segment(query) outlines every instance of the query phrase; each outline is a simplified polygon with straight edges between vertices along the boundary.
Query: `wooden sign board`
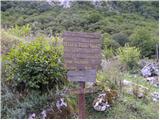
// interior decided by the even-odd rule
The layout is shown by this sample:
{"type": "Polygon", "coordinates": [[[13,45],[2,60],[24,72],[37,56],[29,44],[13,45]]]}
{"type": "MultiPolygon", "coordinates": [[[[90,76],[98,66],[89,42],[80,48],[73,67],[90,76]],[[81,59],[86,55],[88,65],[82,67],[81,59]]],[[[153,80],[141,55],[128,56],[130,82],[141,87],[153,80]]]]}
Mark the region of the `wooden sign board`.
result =
{"type": "Polygon", "coordinates": [[[68,71],[67,76],[69,81],[76,81],[79,82],[77,81],[87,82],[85,81],[90,82],[95,82],[96,80],[96,69],[91,69],[93,70],[89,70],[77,71],[68,71]]]}
{"type": "Polygon", "coordinates": [[[72,70],[84,70],[97,69],[101,61],[101,34],[99,33],[92,33],[74,32],[65,32],[63,35],[64,54],[64,62],[67,69],[72,70]]]}
{"type": "Polygon", "coordinates": [[[69,70],[70,70],[67,74],[68,80],[73,81],[91,82],[95,82],[96,80],[96,70],[100,64],[101,60],[101,34],[97,33],[93,33],[75,32],[65,32],[63,35],[64,54],[64,61],[65,67],[69,70]]]}

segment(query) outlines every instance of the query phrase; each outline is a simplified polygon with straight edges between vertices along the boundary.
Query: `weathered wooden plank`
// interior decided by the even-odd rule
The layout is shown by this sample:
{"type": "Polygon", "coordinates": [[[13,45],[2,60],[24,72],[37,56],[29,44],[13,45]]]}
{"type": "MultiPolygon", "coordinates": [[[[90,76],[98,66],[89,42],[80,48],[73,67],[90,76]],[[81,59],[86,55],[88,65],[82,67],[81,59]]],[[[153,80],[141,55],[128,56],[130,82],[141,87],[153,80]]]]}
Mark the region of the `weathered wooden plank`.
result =
{"type": "Polygon", "coordinates": [[[82,37],[89,38],[101,38],[101,34],[99,33],[92,33],[78,32],[70,32],[66,31],[68,32],[64,32],[62,36],[63,37],[67,36],[74,37],[79,37],[84,38],[82,37]]]}
{"type": "Polygon", "coordinates": [[[96,55],[98,54],[92,54],[94,53],[90,54],[86,53],[88,54],[83,53],[79,53],[75,54],[71,53],[67,52],[69,53],[66,53],[63,55],[64,59],[72,59],[77,61],[77,59],[81,59],[84,60],[82,59],[90,61],[90,59],[93,60],[91,59],[96,59],[98,62],[99,60],[101,57],[101,55],[100,54],[96,55]]]}
{"type": "Polygon", "coordinates": [[[90,43],[101,43],[101,39],[95,38],[88,38],[82,37],[84,38],[79,37],[75,37],[65,36],[63,38],[63,42],[77,42],[90,43]]]}
{"type": "Polygon", "coordinates": [[[95,82],[96,80],[96,69],[91,69],[93,70],[89,70],[77,71],[68,71],[67,75],[68,79],[68,80],[73,81],[80,81],[95,82]]]}
{"type": "Polygon", "coordinates": [[[93,66],[99,64],[101,61],[94,59],[96,60],[92,59],[82,59],[75,61],[77,60],[70,59],[68,59],[64,61],[64,63],[72,66],[75,65],[82,64],[80,65],[93,66]]]}
{"type": "Polygon", "coordinates": [[[90,75],[94,75],[96,72],[96,70],[84,70],[82,71],[68,71],[68,74],[71,76],[75,76],[79,75],[80,76],[84,76],[86,74],[90,75]]]}
{"type": "Polygon", "coordinates": [[[74,48],[65,46],[64,49],[65,53],[64,54],[69,52],[69,53],[73,54],[73,53],[77,54],[78,53],[83,53],[86,54],[84,53],[88,54],[86,53],[91,54],[99,54],[101,50],[100,48],[74,48]]]}
{"type": "Polygon", "coordinates": [[[79,48],[100,48],[101,46],[101,44],[94,43],[90,43],[89,41],[89,43],[81,42],[63,42],[63,45],[68,47],[79,48]]]}
{"type": "Polygon", "coordinates": [[[70,70],[86,70],[93,69],[97,69],[99,65],[87,65],[83,64],[85,65],[79,64],[65,64],[65,67],[69,69],[70,70]]]}

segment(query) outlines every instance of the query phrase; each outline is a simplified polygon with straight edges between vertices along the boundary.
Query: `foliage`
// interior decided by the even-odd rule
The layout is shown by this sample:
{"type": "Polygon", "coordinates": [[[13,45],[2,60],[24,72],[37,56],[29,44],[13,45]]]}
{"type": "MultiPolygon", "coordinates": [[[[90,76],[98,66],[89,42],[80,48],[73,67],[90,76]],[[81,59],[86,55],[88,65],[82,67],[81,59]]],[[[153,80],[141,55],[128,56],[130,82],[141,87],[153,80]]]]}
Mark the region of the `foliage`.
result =
{"type": "Polygon", "coordinates": [[[20,41],[25,41],[21,38],[11,34],[3,29],[1,31],[1,53],[3,54],[7,54],[10,50],[10,49],[14,48],[18,45],[20,41]]]}
{"type": "Polygon", "coordinates": [[[129,69],[133,69],[133,68],[137,67],[139,59],[140,59],[140,50],[138,48],[134,47],[130,47],[127,45],[124,47],[122,47],[117,50],[118,51],[119,59],[122,63],[127,65],[129,69]]]}
{"type": "Polygon", "coordinates": [[[95,23],[99,21],[102,17],[99,13],[95,12],[88,15],[90,16],[87,16],[87,20],[89,24],[91,23],[95,23]]]}
{"type": "Polygon", "coordinates": [[[19,37],[24,37],[28,35],[29,35],[29,34],[31,30],[31,28],[29,24],[22,26],[14,25],[16,26],[9,29],[9,33],[10,33],[19,37]]]}
{"type": "Polygon", "coordinates": [[[117,33],[124,33],[129,30],[131,31],[138,26],[140,27],[151,23],[156,26],[153,28],[157,28],[158,22],[158,1],[152,1],[154,2],[146,1],[141,2],[133,1],[127,1],[123,2],[119,1],[96,1],[96,5],[93,1],[71,1],[71,7],[67,8],[64,8],[60,6],[55,4],[52,6],[44,1],[31,1],[33,2],[25,1],[21,2],[13,1],[2,1],[2,27],[11,27],[17,24],[22,26],[29,23],[34,31],[42,31],[48,34],[51,30],[52,33],[60,33],[65,30],[76,31],[99,32],[104,33],[108,33],[111,35],[117,33]]]}
{"type": "MultiPolygon", "coordinates": [[[[28,114],[31,112],[40,112],[44,108],[56,103],[52,100],[48,102],[48,95],[39,93],[39,91],[34,91],[30,92],[26,95],[17,93],[13,93],[14,91],[13,87],[19,88],[21,82],[25,82],[25,87],[31,89],[36,89],[45,90],[53,87],[52,98],[54,97],[56,86],[63,85],[65,79],[65,72],[63,68],[61,57],[62,53],[61,49],[56,46],[56,38],[51,41],[47,38],[42,37],[30,43],[21,43],[18,47],[19,41],[24,42],[24,41],[21,37],[25,37],[30,33],[31,27],[33,33],[43,33],[51,35],[55,35],[57,33],[61,33],[66,30],[73,31],[96,32],[103,33],[102,50],[107,59],[114,56],[118,48],[119,53],[122,63],[129,65],[128,67],[132,66],[130,69],[135,67],[139,58],[140,50],[142,56],[149,56],[155,54],[155,46],[158,42],[158,29],[159,7],[158,5],[159,1],[82,1],[71,1],[71,6],[68,8],[64,8],[55,3],[51,5],[44,1],[1,1],[2,14],[2,28],[11,28],[7,32],[2,30],[2,53],[6,54],[2,63],[6,65],[2,75],[8,74],[7,75],[8,82],[2,83],[2,118],[28,118],[28,114]],[[122,48],[118,47],[124,46],[128,41],[129,37],[129,45],[133,47],[126,46],[122,48]],[[22,27],[28,25],[28,27],[22,27]],[[10,53],[10,48],[12,49],[10,53]]],[[[119,98],[110,109],[104,112],[98,112],[93,109],[92,104],[95,97],[98,96],[98,93],[88,93],[86,96],[87,101],[86,105],[88,113],[87,118],[113,118],[117,119],[142,118],[144,119],[149,118],[158,118],[159,114],[158,107],[158,103],[155,103],[150,100],[138,99],[128,95],[119,94],[119,98]]],[[[103,71],[99,71],[97,74],[97,85],[103,90],[109,88],[117,89],[119,93],[121,89],[117,82],[124,79],[130,80],[134,82],[138,81],[141,84],[148,87],[152,92],[157,91],[157,88],[150,85],[141,77],[138,78],[131,75],[121,76],[126,73],[122,74],[119,68],[124,65],[119,64],[119,61],[115,61],[111,58],[103,71]]],[[[71,95],[68,98],[69,103],[76,107],[76,97],[71,95]]],[[[78,87],[76,83],[68,87],[78,87]]]]}
{"type": "Polygon", "coordinates": [[[115,50],[119,47],[120,47],[119,43],[112,39],[110,35],[108,33],[104,33],[106,34],[103,34],[103,38],[102,41],[103,39],[102,44],[103,53],[105,56],[105,58],[110,58],[114,56],[115,54],[115,50]]]}
{"type": "Polygon", "coordinates": [[[1,118],[6,119],[27,119],[30,113],[37,112],[41,112],[44,107],[48,106],[48,104],[52,104],[54,104],[53,99],[52,102],[50,101],[48,101],[49,96],[46,94],[39,94],[41,93],[37,91],[33,91],[28,94],[15,93],[14,94],[13,89],[6,85],[5,81],[5,78],[3,78],[2,83],[1,100],[2,104],[1,111],[1,118]]]}
{"type": "Polygon", "coordinates": [[[113,51],[113,49],[109,48],[111,49],[107,49],[103,50],[103,53],[106,59],[111,58],[114,56],[113,51]]]}
{"type": "Polygon", "coordinates": [[[65,77],[65,70],[61,61],[62,49],[62,47],[57,45],[58,38],[53,38],[49,40],[44,38],[45,37],[38,37],[38,38],[30,43],[23,43],[21,42],[19,46],[17,48],[13,49],[5,56],[4,57],[4,63],[6,67],[7,79],[8,80],[12,81],[14,86],[18,86],[22,84],[25,84],[26,88],[28,88],[39,89],[43,91],[47,89],[58,87],[62,86],[64,83],[66,78],[65,77]]]}
{"type": "Polygon", "coordinates": [[[92,102],[97,95],[98,97],[98,94],[89,94],[86,99],[87,99],[87,104],[88,118],[91,119],[125,119],[144,119],[150,118],[151,119],[158,119],[159,114],[158,109],[157,103],[155,103],[149,100],[146,103],[144,100],[140,99],[136,99],[135,97],[131,96],[125,94],[125,95],[118,98],[111,108],[103,112],[98,112],[94,110],[92,106],[92,102]]]}
{"type": "Polygon", "coordinates": [[[140,48],[141,52],[141,55],[147,57],[151,57],[151,55],[154,55],[156,50],[156,42],[158,45],[158,41],[156,41],[154,36],[156,35],[152,35],[152,31],[148,31],[150,30],[146,27],[144,28],[136,28],[134,32],[130,37],[130,43],[132,46],[136,46],[136,47],[140,48]]]}
{"type": "MultiPolygon", "coordinates": [[[[115,87],[120,89],[117,89],[119,96],[110,109],[107,110],[103,112],[98,112],[93,109],[92,104],[93,100],[102,92],[91,93],[86,96],[87,101],[86,101],[88,117],[90,119],[113,119],[143,119],[148,119],[146,118],[154,119],[159,117],[159,111],[158,102],[153,102],[149,95],[146,98],[142,99],[138,99],[135,97],[131,95],[127,94],[127,93],[122,87],[122,90],[119,85],[115,87]]],[[[99,84],[97,85],[101,85],[102,89],[100,90],[104,90],[104,88],[110,88],[114,85],[115,86],[116,84],[114,83],[116,79],[119,82],[125,79],[135,83],[139,82],[137,83],[140,85],[142,85],[148,88],[149,88],[149,94],[156,91],[158,92],[158,88],[154,86],[149,84],[142,76],[138,75],[135,76],[135,75],[129,73],[118,74],[120,73],[117,68],[118,68],[119,64],[117,67],[117,61],[113,61],[112,59],[109,63],[109,68],[102,72],[100,70],[98,73],[97,80],[99,84]],[[110,81],[110,82],[108,81],[109,79],[110,81]]]]}
{"type": "Polygon", "coordinates": [[[119,61],[114,59],[116,58],[110,58],[112,59],[108,59],[108,62],[105,66],[104,64],[105,69],[104,67],[103,71],[98,71],[97,76],[97,85],[101,87],[101,90],[105,90],[109,88],[114,89],[120,89],[118,85],[118,84],[121,80],[121,75],[122,77],[120,69],[120,62],[117,62],[119,61]]]}
{"type": "Polygon", "coordinates": [[[128,36],[126,34],[122,33],[115,33],[117,34],[113,34],[112,39],[119,43],[122,47],[123,46],[128,42],[128,36]]]}

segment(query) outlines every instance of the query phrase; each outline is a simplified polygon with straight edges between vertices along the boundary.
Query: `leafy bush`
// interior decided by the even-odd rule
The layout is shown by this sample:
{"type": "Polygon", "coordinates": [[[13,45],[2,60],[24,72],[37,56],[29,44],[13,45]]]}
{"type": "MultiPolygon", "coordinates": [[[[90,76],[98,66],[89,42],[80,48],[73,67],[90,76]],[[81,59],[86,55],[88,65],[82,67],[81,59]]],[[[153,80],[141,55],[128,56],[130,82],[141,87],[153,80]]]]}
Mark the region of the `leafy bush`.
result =
{"type": "Polygon", "coordinates": [[[23,43],[21,42],[19,46],[16,48],[11,50],[8,54],[4,56],[5,71],[7,78],[7,80],[11,80],[13,82],[13,86],[18,86],[24,83],[26,87],[29,88],[44,90],[57,87],[60,88],[64,83],[66,78],[65,74],[65,70],[61,61],[62,50],[62,46],[58,46],[57,42],[58,38],[48,39],[43,38],[45,37],[38,37],[38,38],[30,43],[23,43]]]}
{"type": "Polygon", "coordinates": [[[157,42],[154,36],[156,35],[152,35],[152,32],[147,29],[149,28],[137,28],[137,30],[136,28],[134,32],[130,37],[130,43],[132,46],[136,46],[137,47],[141,50],[141,53],[142,57],[151,57],[151,55],[155,54],[156,48],[156,42],[158,45],[158,40],[157,42]]]}
{"type": "Polygon", "coordinates": [[[121,46],[120,45],[120,44],[111,38],[110,34],[106,33],[104,34],[103,35],[103,40],[102,45],[102,49],[111,48],[116,49],[121,46]]]}
{"type": "Polygon", "coordinates": [[[88,23],[95,23],[99,21],[102,17],[101,14],[95,11],[95,12],[89,14],[89,16],[87,18],[88,23]]]}
{"type": "Polygon", "coordinates": [[[40,92],[35,91],[29,92],[31,93],[25,96],[22,96],[22,95],[18,93],[14,94],[12,90],[3,83],[2,84],[2,91],[1,98],[2,102],[1,113],[1,117],[4,119],[27,119],[29,117],[29,113],[36,112],[41,112],[43,108],[47,106],[47,105],[52,103],[52,105],[54,101],[48,101],[48,95],[46,94],[41,95],[40,92]]]}
{"type": "Polygon", "coordinates": [[[140,50],[138,48],[134,47],[130,47],[127,45],[124,47],[122,47],[118,49],[118,52],[119,58],[122,63],[127,65],[129,69],[132,69],[137,66],[138,62],[140,58],[140,50]]]}
{"type": "Polygon", "coordinates": [[[9,29],[9,31],[10,33],[19,37],[21,36],[25,37],[25,36],[29,35],[29,34],[31,30],[31,28],[29,24],[27,24],[23,26],[14,25],[16,26],[9,29]]]}
{"type": "Polygon", "coordinates": [[[1,51],[2,49],[1,53],[4,54],[8,53],[12,47],[13,48],[16,47],[19,43],[20,41],[24,41],[24,40],[20,38],[10,34],[6,31],[3,29],[1,31],[1,49],[2,47],[1,51]]]}
{"type": "Polygon", "coordinates": [[[128,41],[128,36],[126,34],[122,33],[117,33],[113,35],[112,38],[114,40],[120,44],[122,46],[124,46],[128,41]]]}
{"type": "Polygon", "coordinates": [[[115,54],[115,50],[120,47],[119,43],[112,39],[110,35],[107,33],[106,32],[103,36],[103,40],[102,45],[103,53],[105,56],[105,58],[109,58],[114,56],[115,54]]]}
{"type": "Polygon", "coordinates": [[[113,49],[109,48],[111,49],[107,49],[103,50],[103,53],[106,59],[110,58],[114,56],[113,51],[113,49]]]}

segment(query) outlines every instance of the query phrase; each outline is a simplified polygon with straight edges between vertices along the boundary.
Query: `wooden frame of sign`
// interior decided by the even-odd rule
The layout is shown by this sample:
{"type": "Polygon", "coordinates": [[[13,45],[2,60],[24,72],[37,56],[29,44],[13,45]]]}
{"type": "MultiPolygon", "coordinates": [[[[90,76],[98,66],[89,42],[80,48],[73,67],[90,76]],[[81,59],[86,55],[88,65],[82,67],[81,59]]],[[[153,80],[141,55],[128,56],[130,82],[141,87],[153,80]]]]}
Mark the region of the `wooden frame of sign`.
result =
{"type": "Polygon", "coordinates": [[[78,107],[79,105],[79,118],[85,118],[85,98],[84,94],[85,82],[96,82],[96,71],[100,64],[101,60],[101,34],[99,33],[93,33],[75,32],[64,32],[63,36],[62,34],[63,39],[64,51],[64,63],[65,67],[69,70],[67,74],[67,79],[70,81],[75,81],[80,83],[79,96],[78,95],[79,102],[78,107]]]}

